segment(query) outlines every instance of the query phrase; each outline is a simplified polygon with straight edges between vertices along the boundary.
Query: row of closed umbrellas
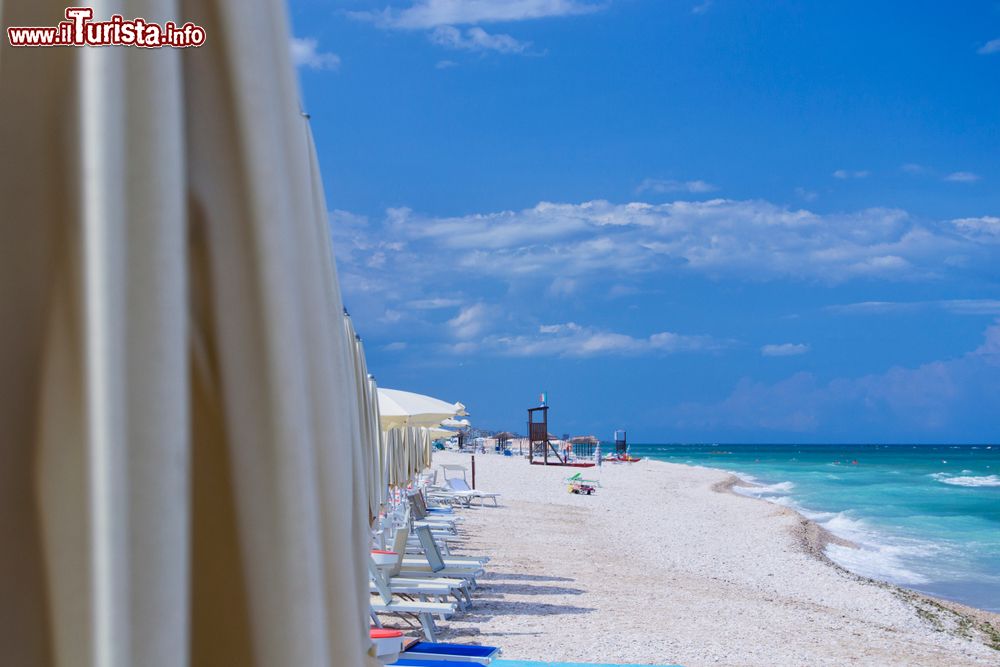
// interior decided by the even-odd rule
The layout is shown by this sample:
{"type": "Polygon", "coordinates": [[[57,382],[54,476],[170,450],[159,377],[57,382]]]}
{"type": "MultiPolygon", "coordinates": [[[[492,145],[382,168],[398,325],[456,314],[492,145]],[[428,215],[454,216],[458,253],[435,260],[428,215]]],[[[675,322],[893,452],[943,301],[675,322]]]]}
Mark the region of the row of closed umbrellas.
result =
{"type": "MultiPolygon", "coordinates": [[[[430,429],[462,411],[457,406],[419,414],[404,394],[380,392],[368,373],[360,344],[344,311],[329,234],[329,215],[309,123],[300,110],[285,0],[121,0],[93,3],[96,20],[116,15],[201,25],[207,36],[204,46],[189,49],[83,48],[5,48],[0,78],[0,308],[3,363],[0,384],[0,641],[5,664],[33,667],[186,667],[190,665],[377,665],[368,641],[369,520],[391,485],[403,485],[428,461],[430,429]]],[[[6,0],[0,4],[3,26],[54,26],[64,18],[65,1],[6,0]]]]}
{"type": "Polygon", "coordinates": [[[425,395],[407,391],[377,387],[374,376],[368,373],[363,345],[350,316],[344,312],[345,332],[352,344],[356,382],[359,389],[358,401],[362,424],[360,441],[368,488],[368,518],[377,517],[391,489],[407,487],[420,472],[431,465],[432,443],[435,439],[452,437],[457,432],[441,428],[443,424],[455,427],[468,426],[468,421],[454,418],[468,416],[465,407],[462,403],[451,403],[425,395]]]}

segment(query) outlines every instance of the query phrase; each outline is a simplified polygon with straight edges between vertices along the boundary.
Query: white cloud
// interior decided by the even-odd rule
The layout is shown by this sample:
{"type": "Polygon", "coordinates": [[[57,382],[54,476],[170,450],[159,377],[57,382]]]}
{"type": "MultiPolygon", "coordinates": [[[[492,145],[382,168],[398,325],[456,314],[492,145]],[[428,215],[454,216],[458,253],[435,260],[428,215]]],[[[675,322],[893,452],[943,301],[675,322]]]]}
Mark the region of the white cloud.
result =
{"type": "Polygon", "coordinates": [[[766,356],[777,357],[802,355],[806,353],[810,350],[810,346],[806,344],[801,344],[786,343],[782,344],[769,344],[761,347],[761,355],[766,356]]]}
{"type": "Polygon", "coordinates": [[[430,38],[433,43],[447,48],[477,52],[490,51],[506,54],[520,54],[526,52],[530,47],[530,43],[520,41],[507,34],[491,34],[477,26],[467,28],[464,33],[458,28],[451,26],[440,26],[431,31],[430,38]]]}
{"type": "Polygon", "coordinates": [[[702,2],[692,7],[691,12],[693,14],[702,14],[706,12],[711,8],[713,4],[713,0],[705,0],[702,2]]]}
{"type": "Polygon", "coordinates": [[[337,70],[341,64],[341,57],[335,53],[319,51],[317,39],[309,38],[291,38],[290,48],[294,65],[302,67],[306,67],[316,70],[337,70]]]}
{"type": "Polygon", "coordinates": [[[424,217],[405,210],[389,212],[389,236],[430,248],[454,250],[456,267],[481,275],[501,277],[509,282],[531,277],[579,279],[612,270],[619,275],[659,272],[696,272],[715,278],[736,276],[758,280],[793,278],[837,283],[859,277],[896,280],[929,279],[948,267],[976,261],[989,253],[984,242],[955,235],[953,225],[920,225],[899,209],[868,209],[848,214],[818,214],[802,209],[793,209],[758,200],[743,201],[717,199],[692,202],[614,204],[601,200],[568,205],[543,202],[530,209],[443,218],[424,217]]]}
{"type": "Polygon", "coordinates": [[[986,42],[982,47],[977,50],[977,53],[984,55],[996,53],[1000,53],[1000,38],[986,42]]]}
{"type": "Polygon", "coordinates": [[[370,11],[348,12],[355,19],[371,21],[380,27],[395,29],[430,29],[440,26],[463,25],[496,22],[508,22],[591,13],[602,9],[604,5],[574,0],[419,0],[402,11],[386,7],[383,11],[370,11]]]}
{"type": "Polygon", "coordinates": [[[493,315],[493,309],[482,303],[478,303],[462,308],[457,316],[447,322],[451,329],[453,336],[459,339],[468,340],[476,337],[488,329],[493,315]]]}
{"type": "Polygon", "coordinates": [[[966,183],[972,183],[980,180],[980,176],[974,173],[965,171],[959,171],[948,174],[944,177],[944,181],[966,183]]]}
{"type": "Polygon", "coordinates": [[[649,192],[662,193],[687,192],[690,193],[706,193],[718,190],[717,186],[702,180],[693,180],[685,181],[657,179],[648,178],[643,180],[636,189],[637,193],[649,192]]]}
{"type": "Polygon", "coordinates": [[[586,357],[655,354],[672,354],[686,352],[712,352],[724,349],[731,343],[700,335],[686,335],[670,332],[662,332],[641,338],[569,322],[539,326],[536,334],[491,334],[475,344],[465,343],[451,348],[453,352],[493,352],[504,356],[521,357],[553,356],[558,357],[586,357]]]}
{"type": "Polygon", "coordinates": [[[455,67],[459,64],[455,62],[450,60],[439,60],[435,65],[435,69],[447,69],[455,67]]]}
{"type": "Polygon", "coordinates": [[[948,300],[914,301],[906,302],[880,301],[868,301],[827,307],[826,310],[838,314],[852,315],[857,314],[888,314],[914,312],[927,309],[939,309],[953,314],[966,315],[1000,315],[1000,300],[992,299],[952,299],[948,300]]]}
{"type": "MultiPolygon", "coordinates": [[[[341,287],[348,307],[387,341],[397,340],[399,323],[405,322],[410,340],[440,341],[443,329],[447,337],[477,346],[491,330],[508,330],[508,337],[529,334],[520,319],[550,316],[558,301],[581,294],[602,294],[610,298],[653,293],[685,276],[756,282],[786,280],[833,285],[861,279],[867,286],[887,281],[936,281],[970,271],[980,274],[994,270],[1000,256],[1000,218],[988,216],[937,222],[918,221],[899,209],[874,209],[826,214],[754,200],[717,199],[656,204],[595,201],[573,204],[542,203],[523,210],[480,213],[451,217],[425,216],[401,207],[371,220],[339,210],[330,214],[341,287]],[[483,299],[498,304],[480,323],[489,322],[490,330],[477,330],[470,312],[461,320],[461,306],[473,306],[483,299]],[[521,314],[515,321],[504,313],[508,307],[521,314]]],[[[991,304],[955,299],[944,312],[965,313],[992,308],[991,304]]],[[[845,306],[843,312],[864,312],[862,307],[845,306]]]]}
{"type": "Polygon", "coordinates": [[[1000,217],[992,216],[984,216],[976,218],[965,218],[952,220],[952,223],[959,234],[968,239],[982,243],[1000,243],[1000,217]]]}
{"type": "Polygon", "coordinates": [[[852,179],[862,179],[870,176],[870,171],[866,170],[854,170],[856,171],[839,169],[832,174],[835,178],[843,180],[852,179]]]}
{"type": "Polygon", "coordinates": [[[410,307],[421,310],[431,310],[445,308],[449,308],[459,306],[462,302],[458,299],[435,297],[436,298],[421,299],[413,301],[409,303],[410,307]]]}
{"type": "Polygon", "coordinates": [[[904,163],[900,168],[903,172],[914,175],[923,174],[928,172],[930,170],[928,168],[922,165],[915,163],[904,163]]]}
{"type": "Polygon", "coordinates": [[[387,344],[383,348],[384,350],[392,352],[393,351],[400,351],[404,350],[408,348],[408,344],[406,342],[398,341],[387,344]]]}

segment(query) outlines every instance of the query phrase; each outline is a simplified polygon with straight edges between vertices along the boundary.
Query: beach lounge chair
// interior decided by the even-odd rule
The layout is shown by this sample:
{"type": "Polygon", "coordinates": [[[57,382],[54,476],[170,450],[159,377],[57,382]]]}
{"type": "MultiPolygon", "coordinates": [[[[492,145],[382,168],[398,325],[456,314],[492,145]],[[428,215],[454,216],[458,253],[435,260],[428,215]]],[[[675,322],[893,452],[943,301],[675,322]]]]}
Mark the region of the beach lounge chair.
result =
{"type": "Polygon", "coordinates": [[[473,489],[469,486],[465,479],[451,478],[446,481],[452,491],[463,496],[468,498],[471,504],[471,500],[478,498],[482,506],[484,499],[488,498],[492,500],[495,507],[498,506],[497,498],[502,494],[496,493],[485,492],[473,489]]]}
{"type": "MultiPolygon", "coordinates": [[[[414,527],[424,558],[432,565],[437,560],[446,567],[471,567],[480,568],[489,562],[489,557],[463,556],[443,556],[432,532],[425,526],[414,527]]],[[[403,562],[407,562],[407,557],[404,556],[403,562]]]]}
{"type": "MultiPolygon", "coordinates": [[[[434,581],[452,587],[454,596],[463,608],[468,607],[472,603],[471,592],[475,586],[475,577],[479,575],[470,568],[455,568],[441,567],[435,570],[430,567],[429,562],[424,555],[404,567],[404,555],[409,535],[409,527],[405,526],[398,529],[394,537],[394,550],[400,555],[393,566],[384,575],[400,585],[405,585],[427,580],[434,581]]],[[[439,559],[435,559],[436,565],[439,559]]]]}
{"type": "Polygon", "coordinates": [[[371,598],[370,606],[372,613],[372,619],[378,627],[382,626],[376,614],[381,613],[405,616],[410,615],[415,616],[418,620],[426,640],[433,643],[436,639],[436,627],[434,621],[434,615],[444,620],[456,612],[456,605],[451,603],[416,601],[404,600],[394,597],[384,575],[370,559],[369,564],[369,572],[371,579],[375,584],[377,594],[371,598]]]}

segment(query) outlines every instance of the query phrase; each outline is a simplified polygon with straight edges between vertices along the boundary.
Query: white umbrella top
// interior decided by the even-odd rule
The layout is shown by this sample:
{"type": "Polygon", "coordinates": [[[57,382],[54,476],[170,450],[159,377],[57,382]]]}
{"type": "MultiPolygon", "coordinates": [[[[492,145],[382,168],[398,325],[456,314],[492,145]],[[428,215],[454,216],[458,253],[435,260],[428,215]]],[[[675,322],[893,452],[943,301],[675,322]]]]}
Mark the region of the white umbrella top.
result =
{"type": "Polygon", "coordinates": [[[400,390],[387,389],[379,387],[378,392],[378,400],[381,426],[383,430],[396,426],[436,426],[444,420],[459,414],[465,414],[464,406],[460,403],[450,403],[428,396],[400,390]]]}

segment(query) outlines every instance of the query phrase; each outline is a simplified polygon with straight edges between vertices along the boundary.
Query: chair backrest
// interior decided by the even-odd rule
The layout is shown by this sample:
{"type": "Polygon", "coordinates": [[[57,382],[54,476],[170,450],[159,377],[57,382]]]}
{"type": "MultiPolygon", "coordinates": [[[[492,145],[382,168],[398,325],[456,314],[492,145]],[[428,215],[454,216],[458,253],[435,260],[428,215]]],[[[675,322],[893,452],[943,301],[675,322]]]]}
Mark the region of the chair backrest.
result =
{"type": "Polygon", "coordinates": [[[464,479],[452,478],[447,480],[449,486],[452,490],[459,491],[470,491],[472,490],[464,479]]]}
{"type": "Polygon", "coordinates": [[[369,557],[369,561],[368,566],[370,575],[375,584],[379,594],[382,599],[384,604],[390,604],[392,601],[392,593],[383,573],[376,565],[373,558],[369,557]]]}
{"type": "Polygon", "coordinates": [[[461,471],[462,476],[463,480],[467,479],[466,474],[467,469],[464,465],[452,464],[442,464],[441,468],[444,474],[444,479],[446,482],[450,481],[448,475],[448,471],[461,471]]]}
{"type": "Polygon", "coordinates": [[[401,569],[403,557],[404,557],[409,534],[409,525],[408,522],[397,529],[394,538],[392,550],[398,555],[397,561],[389,571],[391,576],[397,576],[401,569]]]}
{"type": "Polygon", "coordinates": [[[426,557],[432,571],[436,572],[445,568],[445,564],[437,544],[434,539],[429,526],[420,526],[416,528],[417,535],[426,557]]]}
{"type": "Polygon", "coordinates": [[[415,491],[415,492],[408,494],[408,502],[409,502],[412,514],[417,520],[426,518],[427,514],[427,510],[422,495],[419,491],[415,491]]]}

